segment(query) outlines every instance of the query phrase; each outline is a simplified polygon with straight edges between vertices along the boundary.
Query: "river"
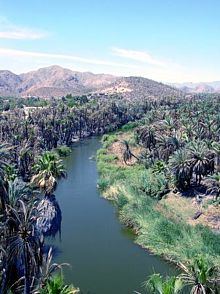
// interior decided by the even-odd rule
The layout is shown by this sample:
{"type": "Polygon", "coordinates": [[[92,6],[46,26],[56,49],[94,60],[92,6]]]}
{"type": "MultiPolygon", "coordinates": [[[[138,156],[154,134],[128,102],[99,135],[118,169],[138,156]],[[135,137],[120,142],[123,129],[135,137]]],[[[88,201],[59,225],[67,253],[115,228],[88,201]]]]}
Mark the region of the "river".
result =
{"type": "Polygon", "coordinates": [[[157,272],[167,275],[175,272],[175,268],[158,257],[154,256],[138,246],[133,241],[133,235],[119,222],[115,208],[106,200],[101,197],[96,185],[98,177],[95,160],[90,158],[95,155],[97,150],[101,145],[98,138],[92,138],[76,143],[73,147],[73,152],[65,161],[68,177],[60,181],[56,192],[56,196],[61,208],[63,217],[62,224],[62,240],[55,242],[61,252],[55,259],[56,262],[67,262],[71,265],[71,269],[66,267],[65,272],[66,282],[71,283],[79,287],[84,294],[127,294],[134,293],[135,290],[145,294],[141,285],[152,272],[157,272]]]}

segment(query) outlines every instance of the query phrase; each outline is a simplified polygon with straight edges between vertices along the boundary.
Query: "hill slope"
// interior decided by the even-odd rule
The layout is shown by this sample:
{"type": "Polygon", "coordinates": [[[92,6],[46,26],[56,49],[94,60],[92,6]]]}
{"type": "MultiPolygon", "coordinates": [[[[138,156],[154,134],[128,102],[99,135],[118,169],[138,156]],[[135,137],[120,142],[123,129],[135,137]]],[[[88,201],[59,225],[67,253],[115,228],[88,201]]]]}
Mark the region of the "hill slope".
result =
{"type": "Polygon", "coordinates": [[[138,77],[118,77],[106,74],[95,74],[88,72],[79,72],[57,66],[50,66],[26,73],[18,75],[8,71],[0,71],[0,96],[20,96],[24,97],[31,96],[45,97],[45,98],[53,96],[58,97],[71,93],[71,94],[76,95],[85,94],[90,92],[104,94],[119,94],[128,98],[151,97],[155,98],[163,96],[175,96],[180,95],[181,91],[172,87],[149,79],[138,77]]]}
{"type": "Polygon", "coordinates": [[[178,96],[182,95],[182,91],[179,90],[170,86],[146,78],[140,77],[122,77],[110,85],[102,89],[101,88],[101,93],[110,94],[120,93],[123,97],[130,99],[150,98],[154,99],[165,97],[169,97],[178,96]]]}

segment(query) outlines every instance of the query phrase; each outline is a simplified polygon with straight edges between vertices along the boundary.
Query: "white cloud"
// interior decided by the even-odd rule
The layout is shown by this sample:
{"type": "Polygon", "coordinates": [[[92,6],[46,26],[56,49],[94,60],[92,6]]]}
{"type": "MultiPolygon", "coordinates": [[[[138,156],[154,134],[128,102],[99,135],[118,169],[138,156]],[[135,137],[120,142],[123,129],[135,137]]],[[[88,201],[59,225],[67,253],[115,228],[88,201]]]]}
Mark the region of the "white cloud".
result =
{"type": "Polygon", "coordinates": [[[52,53],[48,53],[38,52],[28,51],[18,50],[7,48],[0,48],[0,56],[4,56],[9,57],[11,56],[16,57],[34,57],[51,59],[55,61],[56,60],[71,60],[83,63],[98,65],[102,65],[115,67],[132,68],[137,68],[137,66],[133,65],[126,64],[108,61],[107,60],[95,59],[86,58],[73,55],[58,54],[52,53]]]}
{"type": "Polygon", "coordinates": [[[8,21],[6,18],[0,17],[0,39],[8,39],[27,40],[33,40],[45,38],[48,34],[45,32],[40,31],[35,29],[22,27],[15,25],[8,21]]]}
{"type": "Polygon", "coordinates": [[[113,55],[125,58],[130,59],[137,61],[144,62],[142,63],[147,63],[152,65],[163,66],[165,65],[165,63],[155,58],[146,52],[142,51],[140,51],[130,50],[113,47],[112,50],[113,55]]]}
{"type": "Polygon", "coordinates": [[[43,38],[47,35],[45,33],[35,32],[30,30],[24,29],[13,29],[15,30],[7,31],[0,31],[0,39],[12,39],[25,40],[23,39],[30,40],[34,40],[43,38]]]}
{"type": "Polygon", "coordinates": [[[219,72],[217,68],[215,70],[207,72],[207,70],[203,68],[194,68],[193,66],[189,66],[177,64],[169,60],[165,61],[166,66],[159,66],[142,62],[136,62],[130,61],[131,64],[127,63],[117,62],[115,60],[99,59],[95,59],[67,54],[50,53],[31,51],[18,50],[9,48],[0,48],[0,69],[8,69],[18,74],[22,72],[26,72],[37,69],[39,68],[56,64],[66,68],[78,71],[90,71],[96,73],[106,73],[121,76],[141,76],[158,81],[169,82],[187,82],[189,81],[194,82],[219,80],[219,72]]]}
{"type": "Polygon", "coordinates": [[[130,75],[142,76],[151,79],[164,82],[183,82],[187,81],[196,82],[207,81],[207,82],[219,79],[217,73],[211,72],[206,72],[205,69],[200,69],[187,66],[179,64],[170,60],[161,60],[143,51],[138,51],[113,47],[112,50],[113,55],[132,60],[137,62],[134,64],[139,64],[137,69],[128,70],[123,74],[127,76],[130,75]]]}

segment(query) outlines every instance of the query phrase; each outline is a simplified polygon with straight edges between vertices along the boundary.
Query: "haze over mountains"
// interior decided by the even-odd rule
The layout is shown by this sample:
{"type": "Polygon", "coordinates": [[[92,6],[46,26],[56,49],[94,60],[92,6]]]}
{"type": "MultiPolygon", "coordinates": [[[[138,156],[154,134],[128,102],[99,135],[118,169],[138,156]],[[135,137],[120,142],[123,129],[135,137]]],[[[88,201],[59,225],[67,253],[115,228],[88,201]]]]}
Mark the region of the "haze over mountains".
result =
{"type": "Polygon", "coordinates": [[[77,72],[54,65],[54,66],[47,67],[26,73],[18,75],[6,70],[0,70],[0,96],[10,96],[23,97],[32,96],[45,97],[45,98],[53,96],[58,97],[68,94],[79,95],[94,92],[106,94],[118,94],[135,97],[141,96],[145,97],[172,96],[180,95],[180,91],[168,85],[165,85],[149,79],[138,77],[118,77],[106,74],[95,74],[88,72],[77,72]]]}
{"type": "Polygon", "coordinates": [[[209,82],[191,83],[175,83],[169,84],[172,86],[174,86],[183,91],[187,93],[220,93],[220,81],[212,81],[214,82],[209,82]]]}
{"type": "Polygon", "coordinates": [[[0,96],[8,96],[23,97],[34,96],[47,98],[52,96],[57,97],[63,96],[67,94],[79,95],[93,92],[108,94],[121,94],[121,95],[133,98],[142,96],[143,97],[147,97],[156,98],[160,96],[176,96],[181,94],[181,92],[189,93],[210,92],[220,92],[220,82],[206,83],[190,83],[166,85],[152,80],[140,77],[118,77],[107,74],[94,74],[90,72],[77,72],[54,65],[26,73],[17,75],[7,70],[0,70],[0,96]]]}

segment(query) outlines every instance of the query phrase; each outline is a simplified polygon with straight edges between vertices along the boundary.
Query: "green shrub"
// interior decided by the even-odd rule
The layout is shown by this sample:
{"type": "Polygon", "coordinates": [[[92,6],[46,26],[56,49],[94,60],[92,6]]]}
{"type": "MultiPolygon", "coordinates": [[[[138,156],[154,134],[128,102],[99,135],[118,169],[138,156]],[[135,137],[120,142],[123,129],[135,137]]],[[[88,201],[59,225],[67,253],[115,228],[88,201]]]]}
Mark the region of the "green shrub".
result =
{"type": "Polygon", "coordinates": [[[103,148],[107,148],[112,144],[118,140],[117,137],[117,135],[115,134],[111,134],[113,135],[103,135],[102,140],[103,148]]]}
{"type": "Polygon", "coordinates": [[[106,155],[107,154],[107,150],[103,148],[102,148],[98,150],[97,153],[97,157],[99,157],[99,155],[106,155]]]}
{"type": "Polygon", "coordinates": [[[167,185],[167,181],[163,173],[157,173],[159,174],[151,173],[153,172],[149,169],[144,171],[143,171],[136,175],[136,176],[133,180],[132,184],[136,186],[138,189],[142,191],[147,195],[151,197],[158,198],[160,193],[164,191],[167,185]]]}
{"type": "Polygon", "coordinates": [[[98,189],[102,192],[103,192],[107,189],[109,185],[109,181],[108,180],[104,178],[100,178],[99,180],[98,178],[97,185],[98,189]]]}
{"type": "Polygon", "coordinates": [[[119,193],[117,199],[117,206],[120,211],[128,202],[128,199],[127,198],[123,193],[119,193]]]}
{"type": "Polygon", "coordinates": [[[128,122],[128,123],[122,126],[121,129],[123,131],[128,131],[133,129],[139,125],[139,123],[137,122],[128,122]]]}
{"type": "Polygon", "coordinates": [[[71,148],[65,145],[60,145],[62,146],[58,146],[55,150],[55,152],[57,152],[60,157],[67,157],[71,152],[71,148]]]}
{"type": "Polygon", "coordinates": [[[118,157],[116,155],[110,154],[101,153],[100,155],[100,152],[98,156],[97,154],[97,158],[103,162],[108,162],[106,163],[112,162],[118,159],[118,157]]]}

